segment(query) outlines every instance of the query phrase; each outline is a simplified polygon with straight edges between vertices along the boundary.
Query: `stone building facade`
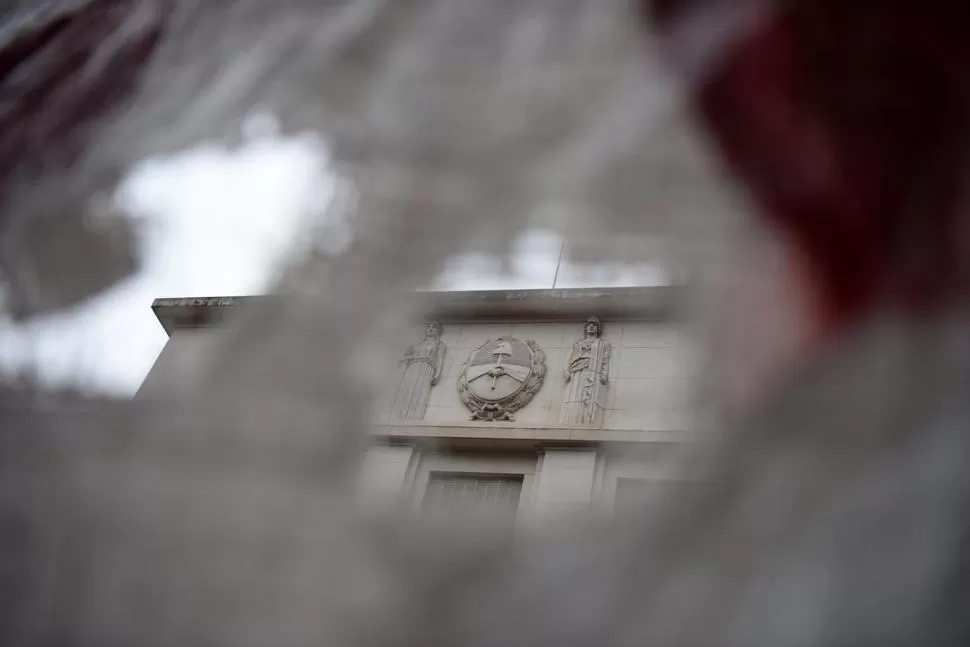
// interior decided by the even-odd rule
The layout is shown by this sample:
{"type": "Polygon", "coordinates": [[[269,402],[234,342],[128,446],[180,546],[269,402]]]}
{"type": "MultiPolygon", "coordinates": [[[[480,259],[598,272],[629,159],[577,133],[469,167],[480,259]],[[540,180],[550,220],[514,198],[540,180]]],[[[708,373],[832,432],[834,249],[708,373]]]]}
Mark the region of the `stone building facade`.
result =
{"type": "MultiPolygon", "coordinates": [[[[674,315],[675,289],[668,287],[542,290],[435,293],[425,318],[404,336],[411,346],[401,349],[398,373],[389,376],[386,397],[376,405],[372,432],[374,441],[360,470],[360,498],[365,505],[464,508],[485,504],[506,508],[519,524],[582,510],[610,510],[627,499],[663,493],[665,486],[684,479],[677,462],[692,435],[688,401],[693,375],[692,342],[674,315]]],[[[153,307],[170,338],[141,389],[139,397],[177,393],[190,379],[226,312],[246,301],[238,298],[157,299],[153,307]]]]}

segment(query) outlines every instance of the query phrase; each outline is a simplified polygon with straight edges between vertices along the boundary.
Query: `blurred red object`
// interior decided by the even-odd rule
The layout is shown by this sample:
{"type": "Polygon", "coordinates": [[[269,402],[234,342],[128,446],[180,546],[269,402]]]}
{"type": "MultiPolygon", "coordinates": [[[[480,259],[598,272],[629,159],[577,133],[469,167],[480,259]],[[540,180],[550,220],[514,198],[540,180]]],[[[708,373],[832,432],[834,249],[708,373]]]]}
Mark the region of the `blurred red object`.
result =
{"type": "Polygon", "coordinates": [[[3,25],[6,35],[0,35],[0,114],[0,194],[11,175],[26,179],[51,169],[68,166],[83,147],[85,128],[115,108],[133,90],[148,58],[157,45],[171,5],[170,0],[90,0],[55,3],[3,25]]]}
{"type": "MultiPolygon", "coordinates": [[[[5,287],[4,311],[16,320],[73,305],[130,275],[137,265],[130,224],[123,218],[103,218],[95,228],[83,217],[90,209],[91,185],[78,189],[77,178],[86,176],[74,168],[94,138],[106,136],[94,127],[116,113],[138,87],[152,53],[156,50],[172,7],[172,0],[64,0],[0,19],[0,240],[0,271],[5,287]]],[[[104,177],[103,169],[88,168],[87,177],[104,177]]]]}
{"type": "Polygon", "coordinates": [[[804,266],[821,332],[833,331],[879,305],[919,312],[966,298],[970,268],[970,220],[967,213],[968,138],[970,122],[970,3],[935,0],[884,0],[876,4],[841,0],[750,1],[688,0],[645,0],[644,7],[675,65],[690,76],[693,105],[731,169],[752,194],[763,215],[781,231],[798,263],[804,266]],[[705,61],[700,71],[689,68],[697,60],[705,61]],[[712,55],[698,49],[718,48],[712,55]]]}

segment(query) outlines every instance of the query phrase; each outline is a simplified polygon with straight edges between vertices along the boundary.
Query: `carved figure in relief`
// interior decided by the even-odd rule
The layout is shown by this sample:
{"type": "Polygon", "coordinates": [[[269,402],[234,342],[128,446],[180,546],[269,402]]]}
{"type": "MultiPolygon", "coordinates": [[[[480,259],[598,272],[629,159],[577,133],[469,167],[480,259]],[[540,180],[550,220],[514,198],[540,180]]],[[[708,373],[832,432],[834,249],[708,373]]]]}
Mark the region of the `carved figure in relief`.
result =
{"type": "Polygon", "coordinates": [[[573,345],[564,372],[566,385],[560,412],[560,423],[574,425],[599,424],[605,407],[605,398],[608,386],[608,379],[611,354],[611,344],[602,338],[602,324],[598,318],[592,317],[584,324],[584,337],[573,345]]]}
{"type": "Polygon", "coordinates": [[[420,420],[424,418],[430,397],[431,388],[439,381],[445,358],[446,346],[440,340],[442,328],[438,322],[429,322],[425,328],[425,338],[418,344],[409,346],[401,363],[403,364],[403,372],[389,414],[393,420],[420,420]]]}

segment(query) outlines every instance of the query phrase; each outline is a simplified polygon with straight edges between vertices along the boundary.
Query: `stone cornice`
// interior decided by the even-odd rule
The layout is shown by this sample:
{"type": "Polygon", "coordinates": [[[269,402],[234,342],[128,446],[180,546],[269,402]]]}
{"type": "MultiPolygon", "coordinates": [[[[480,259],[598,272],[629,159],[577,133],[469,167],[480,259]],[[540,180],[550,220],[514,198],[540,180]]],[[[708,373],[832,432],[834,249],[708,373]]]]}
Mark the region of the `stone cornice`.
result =
{"type": "MultiPolygon", "coordinates": [[[[427,318],[447,323],[465,322],[512,321],[531,322],[580,321],[593,314],[610,321],[631,320],[660,320],[674,318],[679,291],[674,285],[624,288],[580,288],[560,289],[418,292],[415,296],[427,301],[427,318]]],[[[168,335],[178,329],[189,329],[217,325],[232,311],[257,303],[264,304],[278,297],[270,296],[225,296],[221,297],[161,298],[153,300],[152,309],[168,335]]]]}

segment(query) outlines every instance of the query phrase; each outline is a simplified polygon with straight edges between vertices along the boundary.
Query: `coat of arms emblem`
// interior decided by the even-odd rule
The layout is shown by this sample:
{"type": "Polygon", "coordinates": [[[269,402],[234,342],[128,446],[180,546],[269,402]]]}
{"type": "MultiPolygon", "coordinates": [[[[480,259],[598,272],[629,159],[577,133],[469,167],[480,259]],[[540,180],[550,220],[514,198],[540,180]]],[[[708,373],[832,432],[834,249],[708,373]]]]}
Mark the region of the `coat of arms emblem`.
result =
{"type": "Polygon", "coordinates": [[[545,355],[533,341],[524,342],[513,338],[502,337],[487,342],[474,351],[467,360],[458,381],[458,389],[461,400],[472,412],[471,420],[502,421],[513,421],[512,414],[526,405],[540,388],[546,372],[545,355]]]}

